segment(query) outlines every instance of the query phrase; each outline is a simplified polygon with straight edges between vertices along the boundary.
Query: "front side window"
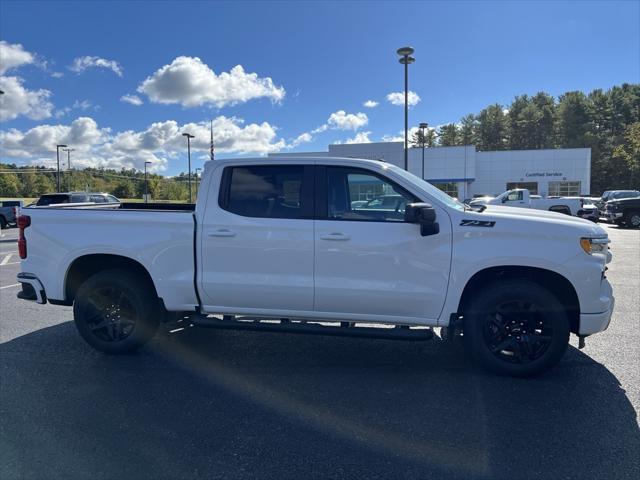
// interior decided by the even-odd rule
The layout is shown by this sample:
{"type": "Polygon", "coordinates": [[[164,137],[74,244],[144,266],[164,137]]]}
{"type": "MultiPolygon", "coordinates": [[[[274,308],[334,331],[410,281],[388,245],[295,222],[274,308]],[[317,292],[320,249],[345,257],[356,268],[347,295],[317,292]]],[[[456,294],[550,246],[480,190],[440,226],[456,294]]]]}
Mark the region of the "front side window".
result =
{"type": "Polygon", "coordinates": [[[221,191],[220,206],[227,211],[246,217],[297,219],[310,217],[310,206],[305,204],[303,189],[305,167],[301,165],[267,165],[259,166],[227,167],[223,174],[223,191],[221,191]]]}
{"type": "Polygon", "coordinates": [[[379,176],[361,169],[355,169],[344,167],[327,167],[327,218],[333,220],[372,221],[389,222],[403,222],[406,204],[418,201],[414,196],[396,184],[379,176]]]}
{"type": "Polygon", "coordinates": [[[100,203],[106,203],[106,197],[102,195],[91,195],[91,202],[100,203]]]}

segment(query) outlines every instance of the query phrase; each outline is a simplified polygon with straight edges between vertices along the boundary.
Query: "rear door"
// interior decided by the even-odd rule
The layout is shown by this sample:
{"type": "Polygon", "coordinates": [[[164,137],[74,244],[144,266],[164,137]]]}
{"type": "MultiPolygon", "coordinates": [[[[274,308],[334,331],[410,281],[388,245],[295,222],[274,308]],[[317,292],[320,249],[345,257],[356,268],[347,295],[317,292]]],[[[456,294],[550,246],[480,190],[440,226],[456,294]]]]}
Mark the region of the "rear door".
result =
{"type": "Polygon", "coordinates": [[[446,296],[451,255],[451,231],[450,222],[445,211],[437,207],[437,220],[440,225],[440,234],[422,237],[418,225],[404,222],[405,204],[421,200],[387,178],[375,172],[359,168],[326,166],[318,166],[315,274],[315,311],[336,314],[350,314],[383,321],[392,317],[410,317],[422,319],[438,319],[446,296]],[[360,200],[374,196],[394,201],[371,202],[363,207],[360,200]]]}
{"type": "Polygon", "coordinates": [[[313,165],[274,164],[270,165],[245,165],[229,166],[213,171],[212,185],[219,184],[221,189],[217,198],[207,198],[201,233],[201,282],[205,309],[212,312],[261,313],[292,311],[313,311],[314,226],[313,213],[313,165]]]}

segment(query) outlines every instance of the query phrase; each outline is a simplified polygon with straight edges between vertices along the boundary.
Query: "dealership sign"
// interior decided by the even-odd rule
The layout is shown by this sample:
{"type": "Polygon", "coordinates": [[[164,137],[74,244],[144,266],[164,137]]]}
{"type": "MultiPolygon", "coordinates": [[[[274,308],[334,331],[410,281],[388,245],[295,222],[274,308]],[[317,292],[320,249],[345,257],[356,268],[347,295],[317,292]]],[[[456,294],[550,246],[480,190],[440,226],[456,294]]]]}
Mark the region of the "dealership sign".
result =
{"type": "Polygon", "coordinates": [[[531,172],[533,173],[526,172],[524,177],[562,177],[563,175],[562,173],[554,172],[531,172]]]}

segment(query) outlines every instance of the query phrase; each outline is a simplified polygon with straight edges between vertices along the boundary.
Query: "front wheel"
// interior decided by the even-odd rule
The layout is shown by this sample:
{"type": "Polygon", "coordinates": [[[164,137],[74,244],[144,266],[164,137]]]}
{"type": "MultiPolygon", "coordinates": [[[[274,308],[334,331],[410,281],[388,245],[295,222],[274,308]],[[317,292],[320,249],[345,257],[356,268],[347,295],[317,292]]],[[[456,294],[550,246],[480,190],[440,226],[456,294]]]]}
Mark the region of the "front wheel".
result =
{"type": "Polygon", "coordinates": [[[148,280],[135,273],[119,269],[114,269],[97,273],[84,282],[77,291],[73,308],[75,324],[83,339],[96,349],[110,354],[127,353],[137,349],[153,337],[158,327],[160,315],[159,303],[148,280]]]}
{"type": "Polygon", "coordinates": [[[544,372],[558,363],[567,349],[570,331],[567,316],[562,305],[554,295],[536,283],[526,280],[512,280],[493,284],[480,291],[464,310],[464,337],[467,348],[475,360],[485,368],[498,374],[522,377],[531,376],[544,372]]]}

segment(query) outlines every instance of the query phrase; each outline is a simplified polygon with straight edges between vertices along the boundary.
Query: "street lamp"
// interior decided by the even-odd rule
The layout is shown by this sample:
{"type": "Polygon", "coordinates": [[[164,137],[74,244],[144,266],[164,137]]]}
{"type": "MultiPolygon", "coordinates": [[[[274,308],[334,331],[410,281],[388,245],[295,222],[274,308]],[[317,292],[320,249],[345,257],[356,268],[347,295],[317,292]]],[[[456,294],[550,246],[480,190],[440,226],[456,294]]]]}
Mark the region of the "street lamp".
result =
{"type": "Polygon", "coordinates": [[[71,175],[70,156],[70,152],[75,151],[75,149],[69,148],[65,148],[62,150],[67,152],[68,162],[68,186],[70,192],[71,190],[71,175]]]}
{"type": "Polygon", "coordinates": [[[147,165],[153,163],[150,161],[145,161],[144,164],[144,185],[145,183],[144,192],[144,202],[147,203],[148,201],[148,190],[147,169],[147,165]]]}
{"type": "Polygon", "coordinates": [[[198,191],[198,171],[200,171],[203,169],[199,167],[195,169],[195,173],[196,189],[196,197],[197,199],[198,191]]]}
{"type": "Polygon", "coordinates": [[[414,52],[413,47],[403,47],[397,50],[397,54],[401,56],[399,62],[404,65],[404,95],[405,99],[404,106],[405,131],[404,132],[404,169],[408,171],[408,65],[415,62],[415,58],[411,56],[414,52]]]}
{"type": "Polygon", "coordinates": [[[57,165],[57,192],[60,193],[60,166],[59,149],[62,148],[67,148],[67,145],[62,144],[58,144],[57,146],[56,144],[57,165]]]}
{"type": "Polygon", "coordinates": [[[181,134],[187,138],[188,154],[188,177],[189,199],[189,203],[192,203],[192,197],[191,176],[191,169],[190,148],[190,139],[195,138],[194,135],[192,135],[188,133],[181,134]]]}
{"type": "Polygon", "coordinates": [[[424,179],[424,164],[425,144],[426,142],[425,131],[428,127],[427,123],[424,122],[419,124],[419,127],[422,133],[422,165],[421,169],[422,173],[422,179],[424,179]]]}

